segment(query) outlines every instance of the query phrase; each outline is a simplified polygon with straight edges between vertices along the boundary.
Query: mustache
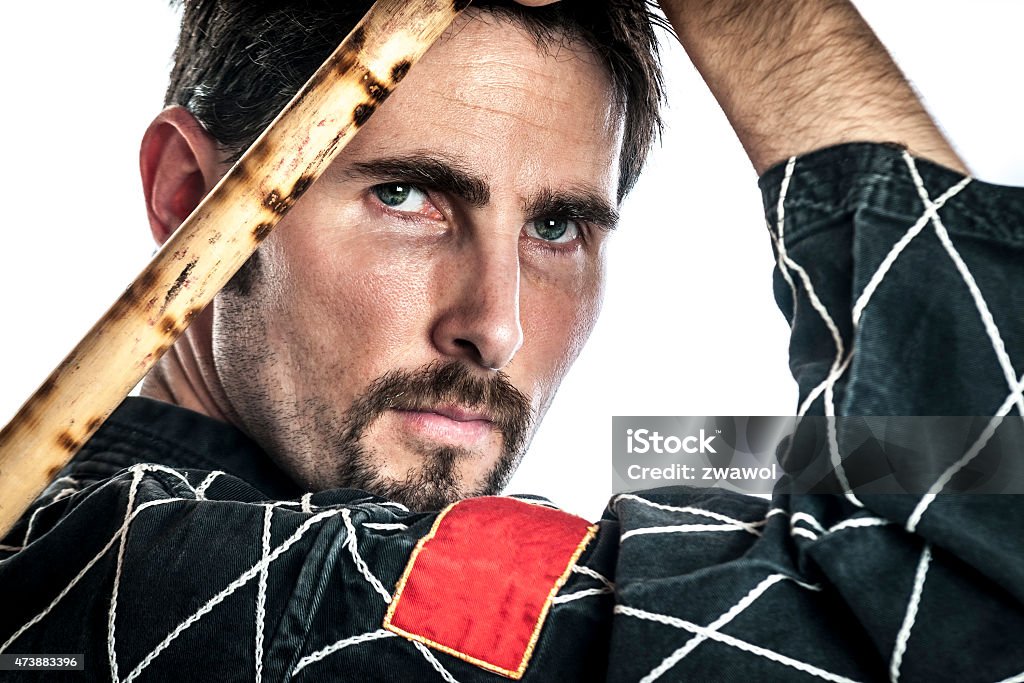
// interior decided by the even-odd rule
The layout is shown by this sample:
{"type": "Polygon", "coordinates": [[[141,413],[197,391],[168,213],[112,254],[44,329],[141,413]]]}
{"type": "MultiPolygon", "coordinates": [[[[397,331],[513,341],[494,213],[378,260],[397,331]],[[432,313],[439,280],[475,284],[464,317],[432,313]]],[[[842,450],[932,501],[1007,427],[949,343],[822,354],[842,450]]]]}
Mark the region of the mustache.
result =
{"type": "Polygon", "coordinates": [[[475,373],[460,361],[436,361],[415,370],[393,370],[375,380],[355,402],[349,413],[350,418],[346,430],[348,438],[357,438],[372,421],[389,409],[417,411],[428,411],[440,405],[454,405],[485,412],[504,438],[504,451],[515,453],[523,449],[533,418],[530,399],[512,384],[507,374],[500,372],[484,377],[475,373]]]}

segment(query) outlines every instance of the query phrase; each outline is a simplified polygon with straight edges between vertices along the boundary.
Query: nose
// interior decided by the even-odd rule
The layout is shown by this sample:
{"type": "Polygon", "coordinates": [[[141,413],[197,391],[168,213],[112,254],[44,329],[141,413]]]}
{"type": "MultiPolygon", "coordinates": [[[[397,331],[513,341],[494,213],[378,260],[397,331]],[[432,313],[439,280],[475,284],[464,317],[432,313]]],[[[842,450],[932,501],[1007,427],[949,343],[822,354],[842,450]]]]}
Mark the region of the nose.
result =
{"type": "Polygon", "coordinates": [[[463,360],[487,369],[498,370],[508,365],[524,341],[519,308],[520,269],[517,237],[512,244],[465,244],[454,257],[441,283],[441,307],[432,330],[432,340],[436,348],[446,356],[463,360]]]}

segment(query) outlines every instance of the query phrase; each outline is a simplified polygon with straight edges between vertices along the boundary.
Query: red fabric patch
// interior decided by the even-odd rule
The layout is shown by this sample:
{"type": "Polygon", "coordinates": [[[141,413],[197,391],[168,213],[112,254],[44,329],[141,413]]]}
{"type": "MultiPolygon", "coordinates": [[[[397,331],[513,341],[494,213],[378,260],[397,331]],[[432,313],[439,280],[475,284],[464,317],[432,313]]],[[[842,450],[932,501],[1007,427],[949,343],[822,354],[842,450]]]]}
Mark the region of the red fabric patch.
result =
{"type": "Polygon", "coordinates": [[[416,545],[383,623],[387,629],[513,679],[522,677],[552,599],[564,583],[577,559],[597,529],[579,516],[505,497],[477,497],[458,502],[440,514],[431,532],[416,545]]]}

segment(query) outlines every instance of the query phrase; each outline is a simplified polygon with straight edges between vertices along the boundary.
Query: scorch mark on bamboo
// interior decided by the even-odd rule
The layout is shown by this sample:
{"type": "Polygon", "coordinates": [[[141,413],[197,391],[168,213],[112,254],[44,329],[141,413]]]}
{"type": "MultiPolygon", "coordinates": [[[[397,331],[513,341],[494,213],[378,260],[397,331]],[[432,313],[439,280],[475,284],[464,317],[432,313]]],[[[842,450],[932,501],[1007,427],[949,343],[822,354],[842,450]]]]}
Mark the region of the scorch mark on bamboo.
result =
{"type": "Polygon", "coordinates": [[[314,180],[314,175],[310,173],[307,173],[300,176],[295,183],[290,194],[290,197],[293,203],[299,199],[309,188],[312,184],[314,180]]]}
{"type": "Polygon", "coordinates": [[[333,56],[330,61],[329,68],[318,70],[302,90],[298,99],[294,104],[297,106],[305,101],[310,94],[318,90],[324,82],[345,76],[349,71],[359,63],[358,54],[365,42],[365,32],[362,27],[358,27],[350,35],[345,43],[346,49],[333,56]]]}
{"type": "Polygon", "coordinates": [[[357,26],[350,34],[345,42],[349,52],[353,53],[357,53],[362,50],[365,44],[365,29],[361,26],[357,26]]]}
{"type": "MultiPolygon", "coordinates": [[[[126,317],[134,307],[138,306],[141,302],[142,295],[154,287],[157,279],[154,273],[148,268],[140,274],[135,282],[130,284],[112,306],[112,315],[121,318],[126,317]]],[[[151,298],[146,307],[152,307],[156,300],[151,298]]]]}
{"type": "Polygon", "coordinates": [[[405,76],[411,67],[411,62],[407,60],[403,60],[394,65],[391,71],[392,84],[398,84],[405,76]]]}
{"type": "Polygon", "coordinates": [[[289,193],[285,194],[283,191],[276,189],[271,190],[264,199],[263,205],[268,209],[279,216],[283,216],[308,189],[311,185],[314,179],[314,174],[310,173],[304,173],[297,179],[289,193]]]}
{"type": "Polygon", "coordinates": [[[140,288],[145,291],[153,287],[156,283],[157,278],[154,273],[147,269],[141,273],[137,280],[137,282],[140,288]]]}
{"type": "Polygon", "coordinates": [[[276,189],[269,192],[264,201],[264,206],[273,212],[279,215],[282,215],[286,213],[290,207],[290,204],[287,198],[281,196],[281,194],[276,189]]]}
{"type": "Polygon", "coordinates": [[[159,313],[163,313],[171,302],[177,295],[181,289],[185,286],[189,275],[199,260],[195,258],[187,264],[179,274],[175,281],[168,290],[165,296],[164,302],[159,313]]]}
{"type": "Polygon", "coordinates": [[[44,399],[54,391],[57,385],[55,379],[50,375],[43,383],[36,392],[37,397],[40,399],[44,399]]]}
{"type": "Polygon", "coordinates": [[[64,431],[57,437],[57,442],[60,447],[66,451],[71,452],[77,451],[81,444],[68,431],[64,431]]]}
{"type": "Polygon", "coordinates": [[[266,222],[258,224],[253,231],[253,238],[258,242],[262,242],[270,233],[273,229],[274,225],[266,222]]]}
{"type": "Polygon", "coordinates": [[[376,107],[374,104],[366,103],[355,106],[353,113],[353,121],[357,126],[361,126],[369,119],[376,107]]]}
{"type": "Polygon", "coordinates": [[[363,87],[366,92],[375,103],[380,103],[390,95],[390,89],[375,78],[371,73],[367,72],[362,79],[363,87]]]}

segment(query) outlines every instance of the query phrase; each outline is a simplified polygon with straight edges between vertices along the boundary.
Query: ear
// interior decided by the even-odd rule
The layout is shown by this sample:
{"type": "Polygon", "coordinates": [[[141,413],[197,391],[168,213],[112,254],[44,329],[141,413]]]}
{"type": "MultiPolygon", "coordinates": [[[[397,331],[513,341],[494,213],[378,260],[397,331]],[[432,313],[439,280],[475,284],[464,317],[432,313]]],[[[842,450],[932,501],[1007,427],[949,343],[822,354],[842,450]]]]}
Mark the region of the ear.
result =
{"type": "Polygon", "coordinates": [[[163,244],[213,187],[221,176],[220,152],[217,143],[184,107],[171,106],[161,112],[152,122],[144,135],[140,151],[140,167],[148,217],[153,237],[158,244],[163,244]]]}

